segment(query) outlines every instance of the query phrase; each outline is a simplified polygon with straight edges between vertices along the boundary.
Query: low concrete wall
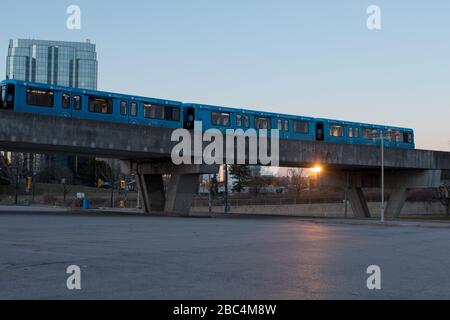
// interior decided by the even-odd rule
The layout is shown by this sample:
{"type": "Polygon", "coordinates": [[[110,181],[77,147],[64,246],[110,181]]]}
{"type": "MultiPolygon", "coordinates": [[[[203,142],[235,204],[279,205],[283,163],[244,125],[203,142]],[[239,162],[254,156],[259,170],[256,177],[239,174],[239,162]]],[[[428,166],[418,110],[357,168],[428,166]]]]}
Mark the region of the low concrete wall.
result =
{"type": "MultiPolygon", "coordinates": [[[[231,207],[230,213],[243,214],[274,215],[294,216],[335,217],[345,217],[345,204],[335,203],[333,204],[308,204],[286,205],[273,205],[247,206],[231,207]]],[[[413,215],[445,215],[445,208],[438,202],[407,202],[404,207],[401,214],[404,216],[413,215]]],[[[380,217],[380,202],[369,202],[368,205],[372,217],[380,217]]],[[[208,207],[192,207],[190,212],[208,212],[208,207]]],[[[217,206],[212,208],[213,212],[221,213],[224,209],[223,206],[217,206]]],[[[353,217],[354,215],[351,206],[348,204],[348,217],[353,217]]]]}

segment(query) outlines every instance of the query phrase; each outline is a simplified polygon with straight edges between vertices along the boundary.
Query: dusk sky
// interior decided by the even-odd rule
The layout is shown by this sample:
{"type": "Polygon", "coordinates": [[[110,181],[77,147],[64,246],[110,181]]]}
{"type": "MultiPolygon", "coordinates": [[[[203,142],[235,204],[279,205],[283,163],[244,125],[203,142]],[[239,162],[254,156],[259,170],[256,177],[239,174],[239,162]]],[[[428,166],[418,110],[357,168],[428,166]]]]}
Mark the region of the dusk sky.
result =
{"type": "Polygon", "coordinates": [[[416,130],[416,143],[418,148],[450,150],[450,0],[420,1],[413,0],[279,1],[215,1],[211,0],[173,1],[79,1],[25,1],[9,1],[0,20],[0,71],[4,79],[8,40],[12,38],[30,38],[52,40],[84,41],[88,38],[97,45],[99,65],[99,89],[191,102],[238,107],[291,114],[410,127],[416,130]],[[367,7],[373,4],[381,8],[382,30],[371,31],[366,28],[367,7]],[[67,8],[71,3],[81,7],[81,30],[66,29],[67,8]]]}

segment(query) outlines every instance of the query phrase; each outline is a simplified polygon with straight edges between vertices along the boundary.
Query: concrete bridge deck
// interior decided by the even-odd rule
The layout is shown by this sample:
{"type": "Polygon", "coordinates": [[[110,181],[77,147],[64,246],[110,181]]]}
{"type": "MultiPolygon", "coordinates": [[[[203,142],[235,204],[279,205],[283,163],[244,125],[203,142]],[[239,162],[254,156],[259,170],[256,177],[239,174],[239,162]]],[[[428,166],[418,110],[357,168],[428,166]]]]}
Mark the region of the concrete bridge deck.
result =
{"type": "MultiPolygon", "coordinates": [[[[0,116],[0,146],[4,150],[51,153],[64,153],[95,156],[100,157],[110,157],[137,161],[169,159],[172,149],[176,143],[170,141],[172,129],[86,120],[29,114],[3,112],[0,116]]],[[[289,167],[307,167],[318,163],[329,167],[352,168],[378,168],[380,164],[380,151],[379,147],[304,141],[292,141],[280,140],[280,166],[289,167]]],[[[400,169],[429,169],[450,170],[450,152],[385,148],[385,168],[400,169]]]]}
{"type": "MultiPolygon", "coordinates": [[[[178,142],[171,142],[172,129],[67,118],[20,113],[2,112],[0,116],[0,150],[42,153],[62,153],[114,158],[128,161],[130,168],[137,171],[145,207],[148,212],[155,211],[184,214],[188,213],[199,174],[217,172],[218,166],[175,166],[170,163],[171,151],[178,142]],[[166,192],[162,182],[162,174],[172,174],[172,179],[166,192]]],[[[380,147],[317,142],[280,140],[280,166],[291,167],[307,167],[319,164],[325,167],[321,183],[350,189],[349,199],[355,212],[360,216],[370,216],[362,191],[362,187],[379,187],[380,147]]],[[[386,212],[391,216],[398,216],[406,198],[406,193],[409,188],[422,187],[435,187],[439,185],[442,171],[450,171],[450,152],[385,148],[386,186],[394,191],[386,212]]]]}

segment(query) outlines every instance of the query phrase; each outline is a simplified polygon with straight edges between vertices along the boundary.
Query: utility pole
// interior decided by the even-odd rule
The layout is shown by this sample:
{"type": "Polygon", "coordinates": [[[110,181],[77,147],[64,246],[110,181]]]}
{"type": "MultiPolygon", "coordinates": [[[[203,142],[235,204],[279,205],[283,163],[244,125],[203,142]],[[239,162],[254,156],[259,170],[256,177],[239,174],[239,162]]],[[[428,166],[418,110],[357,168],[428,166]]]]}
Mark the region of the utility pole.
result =
{"type": "Polygon", "coordinates": [[[211,176],[209,173],[208,178],[208,205],[209,213],[212,213],[212,187],[211,180],[211,176]]]}
{"type": "Polygon", "coordinates": [[[141,195],[140,194],[141,192],[139,184],[137,184],[137,201],[136,208],[140,209],[141,205],[140,203],[140,199],[141,195]]]}
{"type": "Polygon", "coordinates": [[[33,176],[32,191],[32,202],[34,205],[35,197],[35,186],[34,177],[36,176],[36,172],[33,172],[33,176]]]}
{"type": "MultiPolygon", "coordinates": [[[[385,138],[383,130],[380,130],[380,137],[379,137],[381,144],[380,148],[381,152],[381,215],[381,222],[384,223],[385,221],[385,180],[384,149],[384,142],[385,138]]],[[[377,137],[376,130],[373,135],[374,137],[374,141],[376,141],[377,137]]],[[[389,140],[392,136],[387,136],[389,140]]]]}
{"type": "Polygon", "coordinates": [[[66,206],[66,197],[67,193],[66,184],[67,182],[65,178],[63,178],[61,182],[62,182],[63,186],[63,196],[64,206],[66,206]]]}
{"type": "Polygon", "coordinates": [[[225,164],[224,166],[225,174],[224,181],[225,179],[225,193],[224,197],[225,207],[225,213],[227,214],[229,212],[228,197],[228,165],[225,164]]]}
{"type": "Polygon", "coordinates": [[[17,207],[18,203],[18,199],[19,185],[19,176],[18,172],[16,172],[15,181],[15,204],[17,207]]]}
{"type": "Polygon", "coordinates": [[[350,178],[350,173],[348,170],[346,173],[346,179],[347,177],[345,192],[345,200],[344,198],[345,204],[345,218],[349,217],[348,216],[348,194],[350,178]]]}

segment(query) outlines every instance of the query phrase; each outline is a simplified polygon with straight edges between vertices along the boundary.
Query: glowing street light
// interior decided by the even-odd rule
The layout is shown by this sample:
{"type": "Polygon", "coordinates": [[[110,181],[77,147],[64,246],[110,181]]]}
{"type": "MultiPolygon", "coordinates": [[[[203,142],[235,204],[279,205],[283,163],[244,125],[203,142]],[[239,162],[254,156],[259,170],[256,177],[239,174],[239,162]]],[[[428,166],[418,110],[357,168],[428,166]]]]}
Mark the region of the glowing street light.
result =
{"type": "Polygon", "coordinates": [[[314,173],[316,177],[316,180],[317,188],[320,189],[320,184],[319,180],[320,178],[320,174],[322,171],[322,167],[320,165],[316,165],[316,166],[310,169],[312,173],[314,173]]]}
{"type": "Polygon", "coordinates": [[[318,165],[312,168],[311,169],[312,172],[315,173],[321,173],[322,171],[322,167],[318,165]]]}

